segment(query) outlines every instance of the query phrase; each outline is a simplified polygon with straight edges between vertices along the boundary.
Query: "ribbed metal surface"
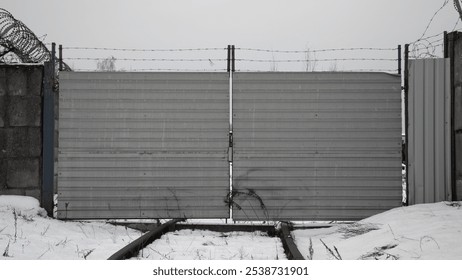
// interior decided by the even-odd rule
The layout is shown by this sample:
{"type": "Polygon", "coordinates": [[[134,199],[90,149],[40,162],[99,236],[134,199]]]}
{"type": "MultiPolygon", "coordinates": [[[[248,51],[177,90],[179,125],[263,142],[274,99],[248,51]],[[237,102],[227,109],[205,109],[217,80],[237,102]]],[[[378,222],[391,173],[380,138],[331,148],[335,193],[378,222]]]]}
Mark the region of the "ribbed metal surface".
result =
{"type": "Polygon", "coordinates": [[[234,159],[233,168],[234,199],[233,218],[243,220],[356,220],[401,205],[401,114],[400,77],[383,73],[339,73],[238,73],[234,75],[233,85],[234,119],[234,159]]]}
{"type": "Polygon", "coordinates": [[[409,123],[408,131],[409,135],[408,164],[409,204],[428,203],[451,200],[451,131],[450,122],[451,118],[450,81],[450,67],[449,59],[427,59],[423,60],[409,60],[409,123]]]}
{"type": "Polygon", "coordinates": [[[58,217],[65,219],[126,218],[223,218],[229,217],[229,211],[224,199],[229,191],[228,144],[228,75],[224,73],[110,73],[60,72],[60,108],[59,118],[58,217]]]}

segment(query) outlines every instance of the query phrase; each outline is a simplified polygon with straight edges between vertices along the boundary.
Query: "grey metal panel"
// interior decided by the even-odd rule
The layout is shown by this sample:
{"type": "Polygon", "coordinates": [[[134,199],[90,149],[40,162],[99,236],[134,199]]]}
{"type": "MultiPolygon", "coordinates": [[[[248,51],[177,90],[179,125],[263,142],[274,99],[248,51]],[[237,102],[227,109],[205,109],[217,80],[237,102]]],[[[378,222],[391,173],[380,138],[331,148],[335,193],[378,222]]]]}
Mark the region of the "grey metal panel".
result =
{"type": "Polygon", "coordinates": [[[229,209],[223,201],[229,191],[228,142],[228,73],[110,73],[60,72],[60,89],[59,156],[58,217],[68,219],[128,218],[229,218],[229,209]]]}
{"type": "Polygon", "coordinates": [[[450,118],[451,107],[450,90],[449,59],[427,59],[423,60],[410,60],[409,93],[409,160],[408,174],[409,186],[408,204],[429,203],[447,200],[451,200],[451,151],[450,118]]]}
{"type": "Polygon", "coordinates": [[[312,73],[235,73],[233,80],[234,152],[233,175],[234,199],[233,218],[243,220],[356,220],[401,205],[401,116],[400,77],[383,73],[312,73]]]}

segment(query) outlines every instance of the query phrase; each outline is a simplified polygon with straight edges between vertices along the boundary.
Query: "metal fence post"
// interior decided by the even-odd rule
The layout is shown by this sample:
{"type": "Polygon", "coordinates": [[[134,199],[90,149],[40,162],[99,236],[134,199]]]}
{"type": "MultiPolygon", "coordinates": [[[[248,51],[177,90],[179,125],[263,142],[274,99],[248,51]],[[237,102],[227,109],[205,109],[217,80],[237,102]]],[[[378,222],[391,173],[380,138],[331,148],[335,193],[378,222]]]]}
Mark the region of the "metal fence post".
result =
{"type": "Polygon", "coordinates": [[[230,72],[231,58],[231,45],[228,45],[227,48],[227,72],[230,72]]]}
{"type": "Polygon", "coordinates": [[[402,59],[401,52],[401,45],[398,45],[398,73],[400,76],[402,71],[401,68],[402,59]]]}
{"type": "Polygon", "coordinates": [[[62,46],[60,43],[59,48],[59,71],[63,71],[63,61],[62,50],[62,46]]]}
{"type": "Polygon", "coordinates": [[[456,201],[460,200],[462,196],[460,193],[461,187],[458,186],[462,180],[460,175],[461,165],[461,158],[458,154],[458,149],[462,148],[458,146],[457,135],[461,133],[460,128],[458,131],[456,124],[458,123],[457,119],[460,118],[461,110],[457,105],[460,99],[460,95],[457,89],[461,87],[462,79],[458,73],[460,73],[460,67],[461,61],[460,57],[462,47],[460,33],[456,31],[445,35],[445,57],[450,58],[450,75],[451,109],[451,176],[451,200],[456,201]]]}
{"type": "MultiPolygon", "coordinates": [[[[228,151],[229,173],[229,198],[232,199],[233,187],[233,157],[234,153],[233,142],[233,83],[234,61],[234,45],[228,45],[228,59],[227,57],[228,64],[227,69],[229,76],[229,140],[228,151]]],[[[229,205],[229,218],[232,223],[233,221],[233,205],[231,202],[229,205]]]]}
{"type": "Polygon", "coordinates": [[[232,45],[231,49],[232,53],[232,72],[235,72],[235,45],[232,45]]]}
{"type": "Polygon", "coordinates": [[[42,207],[46,210],[49,216],[53,216],[53,209],[54,203],[53,199],[54,191],[54,113],[55,65],[55,58],[56,46],[54,42],[52,45],[52,52],[51,61],[44,63],[43,88],[43,99],[42,134],[42,180],[41,203],[42,207]]]}
{"type": "Polygon", "coordinates": [[[409,205],[409,166],[408,161],[409,161],[408,157],[409,143],[408,138],[409,140],[409,135],[408,131],[409,123],[408,99],[409,85],[409,44],[405,44],[404,53],[404,103],[405,109],[404,107],[405,121],[404,123],[405,127],[405,149],[404,154],[405,158],[406,178],[406,200],[404,203],[405,207],[409,205]]]}

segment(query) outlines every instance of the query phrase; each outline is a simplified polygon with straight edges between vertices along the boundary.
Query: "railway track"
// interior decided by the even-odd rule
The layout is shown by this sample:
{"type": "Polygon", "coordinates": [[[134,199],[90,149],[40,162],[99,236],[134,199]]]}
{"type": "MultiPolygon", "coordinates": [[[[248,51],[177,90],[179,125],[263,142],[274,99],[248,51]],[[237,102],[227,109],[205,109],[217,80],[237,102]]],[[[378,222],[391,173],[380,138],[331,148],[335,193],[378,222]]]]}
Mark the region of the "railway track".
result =
{"type": "Polygon", "coordinates": [[[185,220],[172,220],[154,227],[143,235],[109,257],[108,260],[123,260],[138,256],[139,252],[144,248],[167,233],[185,229],[196,230],[207,230],[224,233],[227,232],[253,232],[258,231],[267,233],[270,236],[275,236],[279,237],[283,246],[286,257],[290,260],[304,260],[304,258],[298,249],[292,237],[291,232],[292,228],[290,224],[283,222],[278,230],[274,226],[268,225],[238,225],[234,224],[220,225],[194,224],[187,224],[179,223],[185,220]]]}

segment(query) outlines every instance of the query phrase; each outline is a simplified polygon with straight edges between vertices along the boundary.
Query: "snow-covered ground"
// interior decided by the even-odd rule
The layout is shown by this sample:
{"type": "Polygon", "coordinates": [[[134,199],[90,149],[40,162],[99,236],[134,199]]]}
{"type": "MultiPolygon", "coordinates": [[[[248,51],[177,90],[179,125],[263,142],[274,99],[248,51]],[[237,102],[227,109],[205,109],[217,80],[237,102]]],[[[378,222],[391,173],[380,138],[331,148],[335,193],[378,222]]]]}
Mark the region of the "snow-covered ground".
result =
{"type": "Polygon", "coordinates": [[[270,237],[267,233],[258,231],[254,232],[226,232],[222,233],[205,230],[182,230],[174,232],[169,232],[142,250],[136,259],[171,260],[272,260],[287,259],[281,242],[278,237],[270,237]]]}
{"type": "Polygon", "coordinates": [[[317,260],[335,259],[362,260],[366,259],[413,260],[421,259],[434,260],[462,260],[462,243],[460,239],[462,235],[462,202],[441,202],[432,204],[423,204],[407,207],[396,208],[349,225],[335,225],[331,228],[323,229],[297,230],[292,232],[298,248],[305,257],[317,260]]]}
{"type": "MultiPolygon", "coordinates": [[[[462,203],[441,202],[433,204],[426,204],[397,208],[350,225],[336,225],[327,229],[298,229],[292,233],[296,243],[303,255],[315,259],[411,259],[424,259],[462,260],[462,243],[459,239],[462,235],[462,203]]],[[[68,259],[74,260],[93,259],[104,260],[142,234],[138,231],[102,222],[81,222],[61,221],[46,217],[37,200],[29,197],[7,196],[0,196],[0,260],[10,260],[43,259],[47,260],[68,259]]],[[[285,259],[279,240],[268,236],[261,232],[247,233],[237,232],[229,233],[183,230],[170,233],[157,240],[141,253],[139,259],[247,259],[264,260],[285,259]]]]}
{"type": "Polygon", "coordinates": [[[61,221],[47,217],[45,210],[39,207],[39,203],[35,198],[18,196],[0,196],[0,260],[16,259],[21,260],[35,260],[39,259],[52,260],[106,259],[124,246],[140,236],[141,232],[121,226],[115,226],[102,222],[69,222],[61,221]]]}

